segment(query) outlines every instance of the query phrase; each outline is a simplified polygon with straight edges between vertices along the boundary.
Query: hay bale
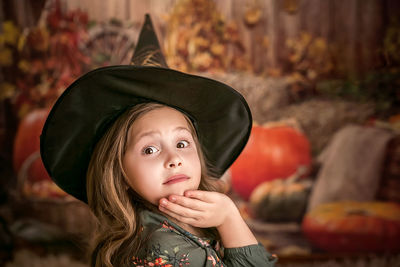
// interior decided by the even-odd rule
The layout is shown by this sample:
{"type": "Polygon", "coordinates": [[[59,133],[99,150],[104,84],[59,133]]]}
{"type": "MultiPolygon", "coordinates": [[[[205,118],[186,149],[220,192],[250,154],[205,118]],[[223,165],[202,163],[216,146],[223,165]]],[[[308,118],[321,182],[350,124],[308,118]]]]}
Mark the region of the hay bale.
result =
{"type": "Polygon", "coordinates": [[[230,85],[243,95],[249,105],[252,112],[254,121],[261,125],[267,122],[279,121],[289,119],[294,119],[298,121],[303,131],[310,140],[313,155],[319,154],[334,134],[342,127],[347,124],[362,124],[375,113],[375,105],[372,103],[361,103],[348,101],[341,99],[317,98],[307,99],[301,102],[296,102],[292,96],[290,88],[290,80],[284,77],[278,78],[268,78],[257,76],[247,73],[226,73],[212,74],[202,73],[201,75],[215,79],[230,85]]]}

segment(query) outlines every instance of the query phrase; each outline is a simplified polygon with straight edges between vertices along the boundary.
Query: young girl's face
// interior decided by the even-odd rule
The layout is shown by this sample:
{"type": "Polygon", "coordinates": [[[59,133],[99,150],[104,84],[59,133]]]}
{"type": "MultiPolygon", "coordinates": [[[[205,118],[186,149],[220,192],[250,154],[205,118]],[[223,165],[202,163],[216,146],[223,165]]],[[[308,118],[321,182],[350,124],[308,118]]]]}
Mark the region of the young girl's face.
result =
{"type": "Polygon", "coordinates": [[[182,113],[172,108],[167,107],[163,107],[151,111],[139,117],[133,124],[129,133],[127,149],[123,159],[123,167],[126,174],[129,185],[140,195],[148,201],[156,205],[161,198],[174,194],[182,195],[187,190],[194,189],[198,189],[200,183],[201,171],[201,167],[199,158],[195,144],[190,129],[186,120],[182,113]]]}

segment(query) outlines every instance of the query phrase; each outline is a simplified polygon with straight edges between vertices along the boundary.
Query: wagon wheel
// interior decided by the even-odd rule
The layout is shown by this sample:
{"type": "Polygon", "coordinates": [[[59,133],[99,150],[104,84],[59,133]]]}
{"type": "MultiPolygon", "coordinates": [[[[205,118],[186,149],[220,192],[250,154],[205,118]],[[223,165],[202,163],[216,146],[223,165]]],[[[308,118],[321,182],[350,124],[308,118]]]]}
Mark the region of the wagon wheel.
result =
{"type": "Polygon", "coordinates": [[[99,24],[91,28],[88,32],[88,38],[85,44],[85,52],[92,60],[93,67],[97,67],[121,64],[129,64],[134,50],[135,44],[132,38],[134,34],[132,29],[120,26],[99,24]]]}

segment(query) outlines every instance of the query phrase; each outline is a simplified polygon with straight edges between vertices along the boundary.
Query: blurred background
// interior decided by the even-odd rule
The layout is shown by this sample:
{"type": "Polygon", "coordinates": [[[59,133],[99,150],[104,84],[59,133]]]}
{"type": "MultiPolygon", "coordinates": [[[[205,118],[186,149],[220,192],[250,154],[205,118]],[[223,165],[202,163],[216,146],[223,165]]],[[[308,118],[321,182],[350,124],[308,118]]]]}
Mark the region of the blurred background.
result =
{"type": "Polygon", "coordinates": [[[217,79],[230,85],[244,95],[253,113],[254,125],[248,145],[222,179],[225,192],[234,199],[246,221],[264,246],[279,257],[278,266],[400,266],[400,2],[395,0],[152,0],[145,1],[133,0],[1,0],[0,8],[0,266],[88,266],[87,248],[95,222],[87,206],[62,192],[47,176],[39,155],[39,137],[46,117],[55,100],[77,77],[97,67],[129,63],[145,14],[150,13],[164,53],[170,68],[217,79]]]}

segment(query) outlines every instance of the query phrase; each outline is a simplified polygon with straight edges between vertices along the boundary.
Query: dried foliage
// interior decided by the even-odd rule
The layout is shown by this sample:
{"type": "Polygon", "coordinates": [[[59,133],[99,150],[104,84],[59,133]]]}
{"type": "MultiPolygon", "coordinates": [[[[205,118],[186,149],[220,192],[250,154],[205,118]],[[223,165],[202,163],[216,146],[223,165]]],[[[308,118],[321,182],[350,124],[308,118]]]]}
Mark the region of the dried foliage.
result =
{"type": "Polygon", "coordinates": [[[379,52],[383,60],[376,69],[371,70],[359,77],[353,78],[349,78],[342,80],[329,80],[318,82],[316,89],[318,93],[331,97],[339,98],[343,98],[354,101],[365,103],[375,103],[375,116],[379,118],[385,118],[400,113],[400,22],[396,19],[392,19],[386,30],[382,44],[381,50],[379,52]]]}
{"type": "Polygon", "coordinates": [[[10,21],[3,22],[3,32],[0,36],[0,81],[0,100],[8,98],[12,101],[16,113],[20,119],[30,111],[39,107],[51,106],[61,93],[77,78],[91,69],[112,64],[128,64],[133,51],[134,43],[132,39],[133,34],[131,28],[116,21],[99,24],[89,23],[88,14],[78,10],[64,11],[59,1],[55,1],[44,10],[43,19],[34,27],[22,30],[10,21]]]}
{"type": "Polygon", "coordinates": [[[50,9],[45,20],[37,26],[23,31],[12,23],[8,21],[3,24],[3,33],[0,38],[0,64],[3,81],[0,85],[1,91],[1,99],[11,98],[14,104],[15,112],[21,117],[34,108],[47,106],[51,105],[60,94],[69,84],[86,70],[85,66],[90,62],[89,58],[83,54],[80,45],[86,37],[86,32],[88,21],[87,14],[80,11],[63,12],[57,0],[50,9]]]}
{"type": "Polygon", "coordinates": [[[386,65],[389,67],[395,67],[399,68],[400,66],[400,22],[396,19],[393,18],[386,31],[383,43],[383,53],[385,60],[386,65]]]}
{"type": "Polygon", "coordinates": [[[259,0],[254,0],[250,2],[245,3],[247,4],[246,10],[245,10],[243,19],[246,26],[251,28],[258,24],[261,20],[263,14],[261,4],[259,0]]]}
{"type": "Polygon", "coordinates": [[[314,90],[317,81],[328,77],[334,72],[334,57],[333,48],[329,46],[327,40],[321,37],[317,37],[303,31],[298,38],[286,40],[287,57],[285,63],[286,67],[284,73],[289,75],[292,86],[292,91],[294,96],[302,95],[305,90],[314,90]]]}
{"type": "Polygon", "coordinates": [[[367,74],[363,77],[359,79],[337,80],[324,81],[317,84],[317,91],[323,95],[335,98],[342,98],[363,103],[375,103],[375,117],[384,118],[391,115],[400,113],[400,72],[396,71],[389,71],[384,68],[367,74]]]}
{"type": "Polygon", "coordinates": [[[10,75],[10,72],[14,71],[15,67],[13,63],[14,61],[14,55],[18,49],[19,45],[19,40],[21,33],[21,29],[16,26],[13,22],[9,21],[2,22],[2,32],[0,35],[0,96],[0,100],[7,98],[12,96],[15,90],[15,86],[10,79],[11,78],[6,79],[6,77],[10,75]]]}
{"type": "Polygon", "coordinates": [[[204,0],[179,0],[167,20],[168,27],[165,43],[167,61],[170,67],[186,72],[207,71],[247,70],[252,68],[244,55],[244,49],[239,37],[237,26],[231,22],[226,22],[217,9],[214,1],[204,0]]]}

